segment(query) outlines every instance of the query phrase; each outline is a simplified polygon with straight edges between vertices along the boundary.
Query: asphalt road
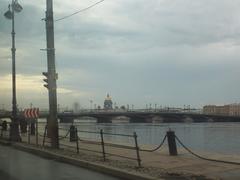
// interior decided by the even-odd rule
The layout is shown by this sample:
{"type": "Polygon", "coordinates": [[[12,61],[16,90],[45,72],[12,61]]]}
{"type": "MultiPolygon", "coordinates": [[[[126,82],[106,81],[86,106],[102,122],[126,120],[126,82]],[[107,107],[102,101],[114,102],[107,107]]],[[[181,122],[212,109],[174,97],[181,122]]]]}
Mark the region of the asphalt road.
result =
{"type": "Polygon", "coordinates": [[[120,179],[95,172],[85,169],[52,160],[45,159],[31,154],[14,149],[10,147],[0,145],[0,180],[120,180],[120,179]]]}

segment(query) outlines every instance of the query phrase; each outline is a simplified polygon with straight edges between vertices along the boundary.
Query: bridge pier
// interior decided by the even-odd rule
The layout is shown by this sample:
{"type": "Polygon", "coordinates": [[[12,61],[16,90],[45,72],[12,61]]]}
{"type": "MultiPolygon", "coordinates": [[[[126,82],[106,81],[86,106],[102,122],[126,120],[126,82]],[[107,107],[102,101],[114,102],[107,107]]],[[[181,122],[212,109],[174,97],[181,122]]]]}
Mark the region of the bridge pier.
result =
{"type": "Polygon", "coordinates": [[[130,117],[130,118],[129,122],[132,123],[146,123],[147,122],[147,118],[146,117],[138,116],[134,116],[130,117]]]}
{"type": "Polygon", "coordinates": [[[60,117],[59,120],[60,123],[74,123],[74,118],[72,117],[60,117]]]}
{"type": "Polygon", "coordinates": [[[112,123],[112,117],[108,117],[104,116],[105,117],[96,117],[97,119],[97,123],[112,123]]]}

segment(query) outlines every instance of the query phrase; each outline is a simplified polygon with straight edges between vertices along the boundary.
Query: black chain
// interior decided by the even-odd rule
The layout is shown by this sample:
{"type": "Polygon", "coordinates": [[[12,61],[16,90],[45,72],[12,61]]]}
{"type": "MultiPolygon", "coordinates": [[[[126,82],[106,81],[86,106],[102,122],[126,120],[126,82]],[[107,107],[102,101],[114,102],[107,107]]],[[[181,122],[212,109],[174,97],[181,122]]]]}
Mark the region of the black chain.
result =
{"type": "Polygon", "coordinates": [[[141,151],[149,152],[153,152],[161,148],[164,143],[166,139],[167,135],[165,135],[162,141],[159,145],[160,146],[155,147],[157,148],[151,149],[138,149],[141,151]]]}
{"type": "Polygon", "coordinates": [[[183,145],[181,146],[186,149],[188,152],[197,157],[204,160],[216,162],[229,164],[240,165],[240,162],[234,162],[221,160],[206,158],[201,156],[195,153],[185,146],[180,140],[177,136],[175,136],[176,140],[181,144],[179,145],[183,145]]]}

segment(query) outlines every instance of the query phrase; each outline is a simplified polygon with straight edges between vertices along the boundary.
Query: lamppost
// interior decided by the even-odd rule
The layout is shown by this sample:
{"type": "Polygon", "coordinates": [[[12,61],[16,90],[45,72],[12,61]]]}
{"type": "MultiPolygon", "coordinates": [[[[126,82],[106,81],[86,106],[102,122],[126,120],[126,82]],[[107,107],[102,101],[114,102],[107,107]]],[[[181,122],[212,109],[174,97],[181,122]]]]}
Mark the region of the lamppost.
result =
{"type": "Polygon", "coordinates": [[[11,50],[12,54],[12,124],[11,128],[10,135],[11,140],[16,141],[20,141],[19,128],[19,123],[17,117],[17,110],[16,91],[16,75],[15,56],[16,52],[15,43],[15,31],[14,27],[15,23],[14,15],[15,17],[15,12],[17,13],[21,12],[23,8],[22,7],[18,2],[17,0],[12,0],[12,3],[8,5],[8,11],[4,13],[4,16],[8,19],[12,20],[12,33],[11,31],[12,39],[12,46],[11,50]]]}

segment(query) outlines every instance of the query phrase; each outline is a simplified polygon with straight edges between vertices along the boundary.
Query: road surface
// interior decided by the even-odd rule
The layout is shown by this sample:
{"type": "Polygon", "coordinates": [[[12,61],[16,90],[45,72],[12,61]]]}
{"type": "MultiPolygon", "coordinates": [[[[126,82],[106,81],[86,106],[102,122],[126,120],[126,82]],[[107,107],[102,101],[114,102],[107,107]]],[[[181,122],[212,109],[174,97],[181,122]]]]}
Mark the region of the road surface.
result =
{"type": "Polygon", "coordinates": [[[7,146],[0,145],[0,179],[3,180],[120,180],[120,179],[95,172],[85,169],[52,160],[45,159],[28,153],[17,150],[7,146]]]}

